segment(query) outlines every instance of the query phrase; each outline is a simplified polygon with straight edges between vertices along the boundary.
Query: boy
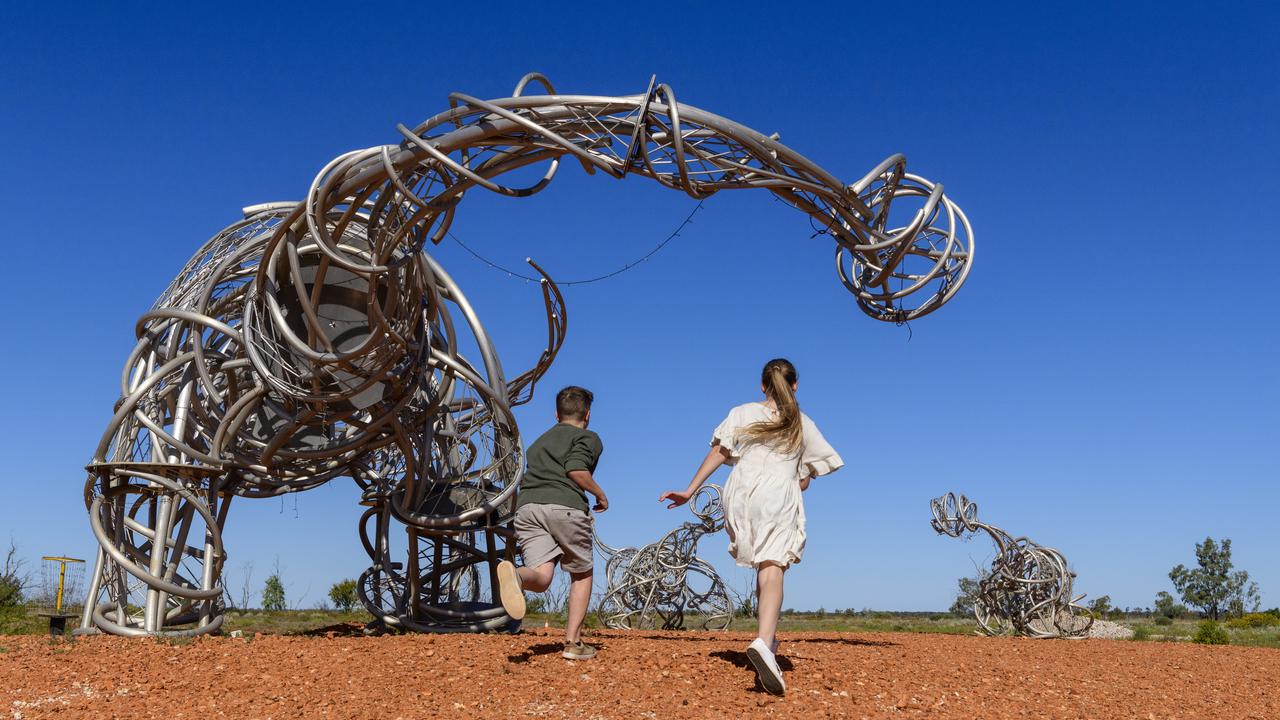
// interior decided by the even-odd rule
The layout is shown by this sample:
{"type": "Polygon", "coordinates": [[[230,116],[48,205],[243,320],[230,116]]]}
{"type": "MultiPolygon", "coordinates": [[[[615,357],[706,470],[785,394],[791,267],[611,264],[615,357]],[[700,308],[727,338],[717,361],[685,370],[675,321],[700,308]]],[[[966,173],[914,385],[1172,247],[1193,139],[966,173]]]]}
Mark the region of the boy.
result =
{"type": "Polygon", "coordinates": [[[569,385],[556,395],[557,424],[547,431],[529,447],[526,459],[527,465],[520,491],[514,521],[515,535],[525,566],[517,568],[510,561],[503,561],[497,568],[500,597],[505,610],[514,620],[522,619],[527,611],[523,591],[543,592],[551,585],[556,559],[571,578],[563,657],[572,660],[591,659],[597,650],[581,641],[581,630],[591,595],[593,574],[593,522],[588,508],[587,491],[595,498],[594,511],[600,513],[608,509],[608,500],[592,476],[604,448],[599,436],[588,429],[593,393],[583,388],[569,385]]]}

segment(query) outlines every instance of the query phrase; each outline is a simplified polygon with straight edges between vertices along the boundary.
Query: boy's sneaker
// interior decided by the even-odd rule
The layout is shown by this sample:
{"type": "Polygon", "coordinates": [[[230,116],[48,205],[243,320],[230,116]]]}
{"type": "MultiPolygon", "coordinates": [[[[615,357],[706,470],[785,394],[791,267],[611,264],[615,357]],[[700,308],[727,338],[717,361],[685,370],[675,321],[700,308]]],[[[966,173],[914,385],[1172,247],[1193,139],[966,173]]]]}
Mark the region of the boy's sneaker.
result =
{"type": "Polygon", "coordinates": [[[785,684],[773,652],[760,638],[756,638],[747,648],[746,653],[755,670],[760,681],[765,690],[772,694],[782,696],[785,692],[785,684]]]}
{"type": "Polygon", "coordinates": [[[520,580],[514,564],[505,560],[498,564],[496,571],[498,579],[500,600],[506,613],[514,620],[522,620],[526,613],[526,602],[524,597],[520,580]]]}
{"type": "Polygon", "coordinates": [[[594,658],[597,651],[595,647],[585,644],[580,640],[576,643],[566,643],[562,655],[565,659],[574,660],[586,660],[594,658]]]}

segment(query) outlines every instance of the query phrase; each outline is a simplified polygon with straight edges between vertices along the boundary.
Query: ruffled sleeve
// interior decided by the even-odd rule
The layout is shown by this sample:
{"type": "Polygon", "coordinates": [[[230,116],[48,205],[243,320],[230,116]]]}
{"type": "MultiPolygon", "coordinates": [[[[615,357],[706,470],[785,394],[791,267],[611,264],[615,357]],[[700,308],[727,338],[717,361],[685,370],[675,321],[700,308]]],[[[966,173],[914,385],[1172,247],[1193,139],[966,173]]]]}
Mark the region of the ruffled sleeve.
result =
{"type": "Polygon", "coordinates": [[[713,447],[718,445],[724,448],[731,455],[725,464],[734,465],[741,456],[741,447],[738,442],[739,431],[742,427],[741,413],[739,408],[734,407],[727,416],[715,429],[710,443],[713,447]]]}
{"type": "Polygon", "coordinates": [[[806,416],[802,416],[803,420],[804,442],[801,459],[801,477],[815,477],[825,475],[834,472],[843,466],[844,462],[835,450],[826,440],[815,424],[806,416]]]}

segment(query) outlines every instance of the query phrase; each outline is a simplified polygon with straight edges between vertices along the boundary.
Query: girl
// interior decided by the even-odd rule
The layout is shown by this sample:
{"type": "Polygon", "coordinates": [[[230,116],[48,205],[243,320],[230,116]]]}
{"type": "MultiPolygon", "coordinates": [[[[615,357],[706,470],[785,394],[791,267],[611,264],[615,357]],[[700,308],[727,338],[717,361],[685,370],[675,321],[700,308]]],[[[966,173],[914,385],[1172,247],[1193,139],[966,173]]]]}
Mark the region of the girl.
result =
{"type": "Polygon", "coordinates": [[[746,651],[765,689],[780,696],[786,689],[775,656],[778,644],[775,635],[783,597],[783,574],[789,565],[800,562],[805,542],[805,517],[801,495],[814,477],[836,471],[844,462],[798,405],[794,395],[799,379],[793,364],[785,359],[772,359],[762,369],[761,386],[766,400],[736,406],[714,432],[710,449],[686,490],[664,492],[659,499],[673,508],[686,503],[722,463],[734,466],[725,486],[722,499],[730,543],[729,552],[740,566],[757,569],[758,635],[746,651]]]}

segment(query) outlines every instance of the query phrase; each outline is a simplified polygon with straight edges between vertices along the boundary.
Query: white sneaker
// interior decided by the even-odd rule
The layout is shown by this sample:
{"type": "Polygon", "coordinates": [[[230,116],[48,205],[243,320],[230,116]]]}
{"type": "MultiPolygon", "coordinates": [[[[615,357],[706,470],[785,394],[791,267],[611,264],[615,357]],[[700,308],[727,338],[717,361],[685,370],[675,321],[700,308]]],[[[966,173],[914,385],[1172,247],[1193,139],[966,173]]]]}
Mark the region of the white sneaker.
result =
{"type": "Polygon", "coordinates": [[[747,648],[746,653],[753,666],[762,685],[769,693],[782,696],[785,692],[785,684],[773,652],[760,638],[756,638],[747,648]]]}
{"type": "Polygon", "coordinates": [[[526,613],[526,602],[524,597],[520,580],[514,564],[505,560],[500,562],[496,569],[498,579],[500,600],[506,613],[514,620],[522,620],[526,613]]]}

